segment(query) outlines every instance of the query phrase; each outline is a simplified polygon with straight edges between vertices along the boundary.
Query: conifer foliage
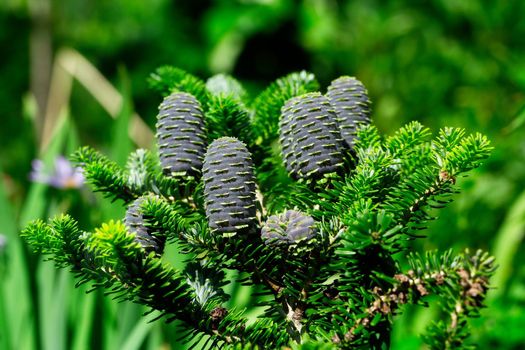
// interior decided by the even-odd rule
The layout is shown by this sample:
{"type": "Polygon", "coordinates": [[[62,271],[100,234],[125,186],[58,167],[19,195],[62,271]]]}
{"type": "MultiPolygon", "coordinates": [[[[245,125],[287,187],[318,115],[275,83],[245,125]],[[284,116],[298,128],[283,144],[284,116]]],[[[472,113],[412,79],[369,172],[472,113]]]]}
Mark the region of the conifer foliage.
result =
{"type": "Polygon", "coordinates": [[[423,337],[431,349],[469,348],[468,318],[477,316],[489,287],[489,279],[495,269],[492,257],[480,251],[411,253],[410,241],[417,238],[438,210],[450,202],[457,191],[456,181],[481,163],[492,151],[487,139],[481,134],[466,135],[463,129],[445,128],[433,138],[429,130],[414,121],[388,137],[381,136],[369,117],[371,105],[364,85],[355,78],[342,77],[333,81],[324,95],[312,74],[305,72],[293,73],[276,81],[253,100],[235,78],[219,74],[206,82],[175,67],[162,67],[152,75],[149,83],[165,97],[160,106],[157,127],[157,153],[140,149],[131,154],[125,170],[92,148],[82,147],[73,157],[95,190],[127,207],[126,217],[103,224],[92,232],[83,231],[72,217],[63,214],[46,222],[36,219],[22,233],[33,249],[78,275],[79,282],[110,290],[115,299],[136,301],[160,312],[168,321],[180,319],[187,341],[204,348],[259,349],[345,349],[362,348],[381,349],[387,347],[392,324],[407,304],[427,305],[429,301],[441,303],[445,316],[434,323],[423,337]],[[227,306],[226,284],[240,282],[254,287],[252,298],[261,311],[255,320],[247,318],[243,309],[227,306]],[[186,269],[174,268],[162,254],[166,246],[174,244],[186,258],[186,269]],[[225,280],[225,270],[238,270],[242,281],[225,280]]]}

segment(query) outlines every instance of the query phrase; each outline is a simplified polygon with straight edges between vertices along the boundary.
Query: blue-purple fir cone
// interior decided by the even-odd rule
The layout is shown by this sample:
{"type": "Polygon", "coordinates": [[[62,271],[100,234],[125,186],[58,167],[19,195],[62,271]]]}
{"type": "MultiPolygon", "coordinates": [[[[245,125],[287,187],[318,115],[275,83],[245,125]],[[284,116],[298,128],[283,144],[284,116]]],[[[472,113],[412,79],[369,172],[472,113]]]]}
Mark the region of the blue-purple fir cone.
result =
{"type": "Polygon", "coordinates": [[[343,76],[331,82],[326,94],[337,115],[337,121],[342,136],[349,147],[353,148],[355,143],[356,133],[359,126],[370,124],[371,103],[366,89],[362,82],[353,77],[343,76]]]}
{"type": "Polygon", "coordinates": [[[256,214],[256,185],[251,156],[244,143],[233,137],[222,137],[212,142],[208,148],[204,159],[203,174],[205,205],[209,226],[212,232],[220,234],[225,237],[229,237],[239,234],[249,234],[254,232],[257,223],[256,214]]]}
{"type": "Polygon", "coordinates": [[[272,246],[287,246],[294,245],[302,241],[309,240],[315,236],[317,232],[314,219],[311,217],[299,211],[293,210],[288,210],[283,213],[277,215],[273,215],[269,217],[263,226],[261,232],[261,237],[266,244],[272,246]]]}
{"type": "Polygon", "coordinates": [[[286,167],[291,177],[308,181],[318,179],[328,174],[335,173],[342,169],[344,158],[345,144],[341,136],[337,123],[337,117],[328,99],[318,92],[305,94],[288,100],[282,108],[280,137],[281,151],[286,167]]]}
{"type": "Polygon", "coordinates": [[[203,159],[207,143],[206,130],[204,122],[202,109],[198,100],[190,94],[182,92],[176,92],[166,97],[159,107],[159,113],[157,117],[157,132],[156,136],[158,147],[161,165],[165,174],[172,177],[181,176],[191,176],[198,177],[201,173],[203,159]]]}
{"type": "Polygon", "coordinates": [[[289,174],[292,178],[297,179],[297,171],[296,166],[297,164],[294,152],[293,133],[294,129],[297,125],[293,123],[293,119],[294,115],[292,106],[294,102],[294,99],[289,99],[283,106],[281,112],[280,122],[279,129],[280,131],[279,140],[281,147],[281,155],[284,161],[285,167],[289,174]]]}

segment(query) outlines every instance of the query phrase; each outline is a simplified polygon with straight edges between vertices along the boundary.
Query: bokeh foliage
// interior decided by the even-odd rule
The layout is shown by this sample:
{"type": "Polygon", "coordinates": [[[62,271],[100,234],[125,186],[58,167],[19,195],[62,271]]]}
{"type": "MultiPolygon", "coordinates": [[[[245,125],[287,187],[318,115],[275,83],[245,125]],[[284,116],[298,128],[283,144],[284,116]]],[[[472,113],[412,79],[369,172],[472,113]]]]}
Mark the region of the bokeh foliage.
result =
{"type": "MultiPolygon", "coordinates": [[[[464,195],[440,214],[440,220],[433,221],[425,248],[485,248],[495,254],[501,265],[490,310],[481,316],[476,336],[481,348],[515,348],[525,343],[520,326],[525,319],[525,275],[522,238],[525,224],[525,142],[523,137],[525,118],[525,20],[525,2],[518,0],[505,1],[473,0],[469,1],[435,0],[421,2],[406,0],[370,1],[328,0],[209,0],[196,2],[159,0],[145,2],[137,0],[102,2],[82,0],[46,0],[51,6],[47,29],[51,35],[53,52],[62,47],[73,47],[84,55],[115,85],[121,84],[118,66],[126,67],[135,110],[152,127],[159,102],[157,94],[147,88],[146,78],[158,65],[171,64],[203,77],[220,72],[233,73],[252,92],[290,71],[305,69],[315,73],[324,88],[333,76],[354,75],[365,83],[373,101],[373,119],[380,130],[389,133],[409,121],[418,120],[435,130],[444,126],[457,126],[487,134],[496,148],[490,160],[470,178],[459,179],[464,195]]],[[[29,94],[33,72],[29,68],[31,60],[38,57],[29,40],[36,27],[35,6],[40,0],[8,0],[0,3],[0,43],[2,50],[0,69],[0,139],[2,179],[8,205],[15,218],[21,217],[31,192],[27,178],[31,159],[38,157],[37,106],[29,94]]],[[[117,153],[119,146],[114,142],[116,125],[86,90],[75,83],[69,107],[74,133],[80,140],[76,144],[89,144],[117,153]]],[[[393,341],[396,348],[418,348],[417,327],[433,314],[414,311],[411,317],[401,319],[393,341]]],[[[41,190],[42,201],[55,197],[56,203],[63,203],[65,197],[58,192],[41,190]]],[[[76,195],[67,200],[81,213],[88,204],[76,195]]],[[[86,223],[102,219],[102,212],[94,212],[85,218],[86,223]]],[[[69,140],[59,152],[66,152],[76,142],[69,140]]],[[[2,220],[0,233],[6,233],[8,225],[2,220]]]]}

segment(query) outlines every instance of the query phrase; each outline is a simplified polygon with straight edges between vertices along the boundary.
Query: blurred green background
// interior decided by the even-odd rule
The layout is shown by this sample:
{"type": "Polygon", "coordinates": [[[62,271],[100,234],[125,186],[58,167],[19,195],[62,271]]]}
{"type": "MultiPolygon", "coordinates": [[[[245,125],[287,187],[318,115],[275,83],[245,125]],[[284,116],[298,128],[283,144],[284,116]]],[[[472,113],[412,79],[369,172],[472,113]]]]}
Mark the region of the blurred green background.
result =
{"type": "MultiPolygon", "coordinates": [[[[83,189],[59,189],[28,181],[32,159],[43,159],[49,168],[57,155],[71,153],[78,145],[91,144],[122,164],[131,148],[151,146],[151,134],[161,96],[148,89],[146,79],[157,66],[171,64],[205,78],[219,72],[234,74],[254,94],[276,78],[295,70],[307,69],[316,75],[323,87],[340,75],[354,75],[366,84],[373,103],[373,119],[381,131],[388,134],[409,121],[418,120],[436,132],[442,126],[458,126],[487,134],[496,148],[490,160],[470,177],[459,180],[462,191],[453,204],[441,212],[427,233],[429,238],[414,243],[414,249],[483,248],[495,255],[500,266],[489,295],[488,308],[473,324],[473,341],[482,349],[525,349],[525,258],[523,240],[525,229],[525,2],[521,0],[496,1],[492,0],[376,0],[203,0],[199,1],[143,0],[4,0],[0,2],[0,256],[0,349],[179,349],[176,326],[145,322],[141,307],[127,303],[117,304],[97,292],[85,296],[86,286],[75,290],[73,277],[32,255],[17,234],[30,219],[45,218],[67,210],[77,217],[86,230],[106,219],[122,216],[122,210],[83,189]]],[[[392,349],[419,349],[422,345],[418,337],[430,321],[439,316],[439,308],[410,308],[396,320],[392,349]]]]}

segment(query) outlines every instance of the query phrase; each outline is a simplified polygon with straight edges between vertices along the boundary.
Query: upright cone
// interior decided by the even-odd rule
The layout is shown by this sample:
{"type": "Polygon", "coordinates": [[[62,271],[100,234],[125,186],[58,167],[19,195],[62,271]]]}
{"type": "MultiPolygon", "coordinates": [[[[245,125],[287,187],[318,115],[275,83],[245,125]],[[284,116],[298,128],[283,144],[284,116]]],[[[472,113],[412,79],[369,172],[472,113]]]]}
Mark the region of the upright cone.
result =
{"type": "Polygon", "coordinates": [[[206,135],[203,114],[200,104],[195,97],[187,93],[179,92],[170,95],[164,99],[159,108],[157,127],[157,140],[159,151],[160,160],[164,173],[169,176],[200,176],[201,172],[203,159],[206,148],[206,135]]]}
{"type": "Polygon", "coordinates": [[[327,98],[319,93],[308,93],[288,100],[282,109],[281,122],[281,135],[280,140],[282,154],[287,170],[292,177],[309,181],[321,178],[326,174],[338,172],[342,168],[345,146],[340,134],[337,123],[337,117],[327,98]]]}
{"type": "Polygon", "coordinates": [[[343,76],[331,82],[326,95],[334,108],[337,116],[337,122],[342,136],[349,148],[353,148],[355,141],[357,128],[361,125],[370,124],[370,109],[371,103],[368,96],[368,92],[362,82],[353,77],[343,76]]]}
{"type": "Polygon", "coordinates": [[[235,138],[229,137],[222,137],[211,143],[204,158],[203,173],[205,204],[210,229],[214,232],[219,233],[226,237],[230,237],[239,234],[246,234],[253,233],[256,223],[256,188],[251,157],[244,143],[235,138]]]}

